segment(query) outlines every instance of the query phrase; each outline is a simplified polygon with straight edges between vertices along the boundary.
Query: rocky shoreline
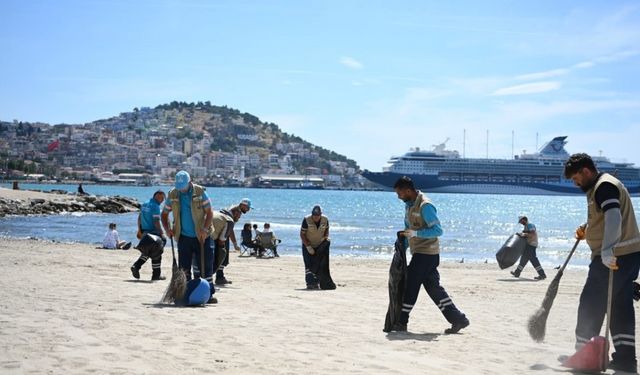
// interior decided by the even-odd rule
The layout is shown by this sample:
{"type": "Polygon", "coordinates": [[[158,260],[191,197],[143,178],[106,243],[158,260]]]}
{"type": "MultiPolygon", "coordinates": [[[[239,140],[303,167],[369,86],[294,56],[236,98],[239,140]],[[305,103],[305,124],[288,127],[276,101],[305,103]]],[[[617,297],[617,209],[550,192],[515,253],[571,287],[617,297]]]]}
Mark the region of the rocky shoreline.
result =
{"type": "Polygon", "coordinates": [[[119,213],[136,212],[140,209],[140,204],[136,199],[120,196],[103,196],[70,194],[65,191],[54,190],[50,192],[46,192],[26,190],[18,190],[0,189],[0,217],[11,215],[43,215],[56,214],[68,212],[88,212],[119,213]]]}

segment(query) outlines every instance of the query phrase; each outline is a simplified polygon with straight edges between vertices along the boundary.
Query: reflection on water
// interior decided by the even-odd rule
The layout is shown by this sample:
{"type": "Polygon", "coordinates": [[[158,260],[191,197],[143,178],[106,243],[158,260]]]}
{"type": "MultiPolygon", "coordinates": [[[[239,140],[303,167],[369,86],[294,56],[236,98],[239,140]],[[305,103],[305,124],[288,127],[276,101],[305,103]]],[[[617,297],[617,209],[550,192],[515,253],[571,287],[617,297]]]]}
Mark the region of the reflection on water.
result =
{"type": "MultiPolygon", "coordinates": [[[[299,232],[303,217],[309,214],[313,205],[320,204],[330,221],[333,254],[344,256],[391,258],[396,231],[403,228],[404,205],[393,192],[258,189],[237,188],[209,188],[208,192],[216,209],[236,204],[244,197],[251,198],[254,209],[242,217],[236,227],[238,239],[241,226],[246,222],[256,223],[261,227],[264,222],[269,222],[273,231],[282,241],[279,252],[283,254],[298,254],[301,250],[299,232]]],[[[526,214],[538,228],[540,240],[538,255],[545,266],[556,266],[564,260],[572,246],[574,229],[586,220],[586,199],[580,196],[570,197],[484,195],[460,194],[429,194],[437,208],[444,232],[441,241],[442,259],[484,262],[495,262],[495,253],[510,234],[521,230],[522,226],[517,224],[517,215],[526,214]]],[[[109,223],[116,222],[121,237],[126,240],[135,240],[137,214],[93,214],[73,213],[62,215],[0,218],[0,236],[45,238],[60,241],[100,243],[109,223]]],[[[146,202],[158,188],[167,191],[169,186],[144,187],[86,185],[85,190],[91,194],[128,196],[146,202]]],[[[76,192],[77,185],[37,185],[21,184],[21,188],[43,190],[60,189],[76,192]]],[[[587,265],[590,258],[586,244],[580,246],[572,261],[571,265],[587,265]]],[[[632,198],[637,216],[640,208],[640,198],[632,198]]]]}

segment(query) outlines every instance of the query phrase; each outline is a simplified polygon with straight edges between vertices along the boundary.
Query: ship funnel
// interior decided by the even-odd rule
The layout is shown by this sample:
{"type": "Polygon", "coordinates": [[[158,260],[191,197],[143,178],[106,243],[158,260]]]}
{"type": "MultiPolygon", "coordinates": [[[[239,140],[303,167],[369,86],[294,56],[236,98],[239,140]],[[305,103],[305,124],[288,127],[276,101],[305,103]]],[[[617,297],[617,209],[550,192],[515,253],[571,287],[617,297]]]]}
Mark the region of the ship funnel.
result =
{"type": "Polygon", "coordinates": [[[543,146],[539,152],[540,155],[561,158],[567,158],[569,155],[563,147],[567,144],[566,140],[567,136],[560,136],[554,138],[543,146]]]}

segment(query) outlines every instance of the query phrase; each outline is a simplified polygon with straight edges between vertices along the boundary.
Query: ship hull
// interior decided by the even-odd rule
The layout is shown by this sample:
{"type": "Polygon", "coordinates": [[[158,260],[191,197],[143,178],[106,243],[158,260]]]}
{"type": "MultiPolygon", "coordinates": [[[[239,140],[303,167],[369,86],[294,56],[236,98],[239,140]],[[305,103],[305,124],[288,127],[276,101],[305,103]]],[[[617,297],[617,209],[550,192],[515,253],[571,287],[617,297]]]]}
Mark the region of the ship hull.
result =
{"type": "MultiPolygon", "coordinates": [[[[552,195],[556,196],[567,195],[585,195],[577,186],[566,184],[536,183],[485,182],[483,181],[447,181],[441,180],[435,175],[428,175],[410,174],[407,176],[412,179],[416,188],[431,193],[452,193],[475,194],[494,194],[517,195],[552,195]]],[[[391,172],[376,172],[364,171],[363,176],[372,182],[377,184],[386,189],[392,189],[396,181],[405,175],[391,172]]],[[[629,193],[633,196],[640,196],[640,186],[627,186],[629,193]]]]}

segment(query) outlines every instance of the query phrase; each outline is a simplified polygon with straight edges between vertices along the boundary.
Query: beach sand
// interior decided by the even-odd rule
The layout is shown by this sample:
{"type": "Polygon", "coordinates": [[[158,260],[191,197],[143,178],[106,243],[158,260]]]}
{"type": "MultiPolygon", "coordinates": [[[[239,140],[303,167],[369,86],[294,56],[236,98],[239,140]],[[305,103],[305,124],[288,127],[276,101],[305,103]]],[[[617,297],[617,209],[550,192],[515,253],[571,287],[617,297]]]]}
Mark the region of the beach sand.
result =
{"type": "MultiPolygon", "coordinates": [[[[19,374],[104,374],[184,374],[209,373],[258,374],[434,373],[445,374],[554,374],[558,355],[571,354],[579,293],[586,274],[584,270],[566,270],[548,320],[546,340],[542,343],[533,343],[526,330],[526,320],[540,306],[548,285],[556,271],[547,269],[550,278],[541,282],[533,282],[534,271],[528,265],[521,279],[515,279],[494,264],[442,263],[440,269],[442,282],[457,306],[467,314],[472,324],[459,334],[447,335],[442,333],[449,326],[423,289],[411,316],[408,333],[384,334],[382,330],[388,303],[387,285],[389,261],[333,257],[330,269],[339,289],[332,291],[306,291],[301,257],[283,257],[275,259],[238,258],[235,252],[226,273],[233,285],[217,289],[218,304],[204,307],[182,308],[157,304],[170,280],[150,283],[150,261],[143,267],[141,280],[132,279],[129,268],[140,253],[133,249],[128,251],[95,249],[92,244],[66,244],[34,240],[3,240],[0,245],[3,266],[0,275],[0,373],[19,374]]],[[[163,273],[170,278],[171,254],[168,246],[163,257],[163,273]]]]}

